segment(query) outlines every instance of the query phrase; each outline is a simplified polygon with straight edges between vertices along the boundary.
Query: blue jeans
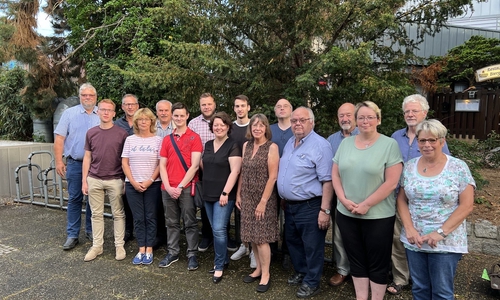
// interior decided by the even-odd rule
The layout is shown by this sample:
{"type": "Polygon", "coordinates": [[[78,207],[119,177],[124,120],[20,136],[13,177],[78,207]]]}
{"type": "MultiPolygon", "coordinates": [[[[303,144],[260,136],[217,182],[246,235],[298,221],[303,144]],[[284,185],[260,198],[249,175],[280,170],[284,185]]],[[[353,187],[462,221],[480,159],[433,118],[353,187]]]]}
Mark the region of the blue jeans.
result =
{"type": "Polygon", "coordinates": [[[210,223],[213,231],[215,256],[214,261],[215,270],[219,271],[223,271],[224,264],[229,262],[229,257],[227,249],[227,239],[228,241],[227,228],[228,222],[235,204],[235,200],[231,200],[224,206],[220,206],[219,202],[204,202],[204,206],[210,223]]]}
{"type": "Polygon", "coordinates": [[[442,299],[450,300],[454,300],[454,279],[458,262],[462,257],[462,253],[430,253],[413,251],[406,249],[406,254],[408,261],[410,271],[410,275],[413,281],[412,288],[413,300],[438,300],[442,299]]]}
{"type": "Polygon", "coordinates": [[[156,181],[146,191],[142,192],[135,190],[131,183],[126,182],[125,187],[127,199],[133,216],[134,227],[138,246],[141,247],[153,247],[155,241],[157,230],[157,200],[161,194],[161,188],[160,190],[161,181],[156,181]]]}
{"type": "MultiPolygon", "coordinates": [[[[67,161],[66,172],[66,176],[68,187],[68,191],[69,197],[67,207],[67,236],[70,238],[78,238],[81,224],[82,204],[83,199],[82,186],[82,162],[68,158],[67,161]]],[[[86,215],[85,222],[86,220],[85,231],[88,233],[92,233],[91,216],[91,210],[88,200],[86,203],[86,215]]]]}
{"type": "Polygon", "coordinates": [[[313,288],[319,286],[321,277],[323,272],[324,258],[324,253],[326,230],[321,230],[318,225],[318,218],[321,206],[321,197],[317,197],[307,201],[305,201],[295,204],[286,203],[285,212],[285,236],[292,263],[296,273],[300,273],[305,275],[303,283],[313,288]]]}

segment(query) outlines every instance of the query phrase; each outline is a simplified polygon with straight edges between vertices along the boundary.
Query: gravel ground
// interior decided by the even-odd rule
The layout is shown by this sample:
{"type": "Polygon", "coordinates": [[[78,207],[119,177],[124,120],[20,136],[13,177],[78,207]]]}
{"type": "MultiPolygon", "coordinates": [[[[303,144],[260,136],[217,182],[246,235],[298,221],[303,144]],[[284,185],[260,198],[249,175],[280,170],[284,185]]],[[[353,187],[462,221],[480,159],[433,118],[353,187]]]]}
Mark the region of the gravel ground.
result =
{"type": "MultiPolygon", "coordinates": [[[[115,261],[114,256],[114,247],[112,241],[112,220],[106,218],[106,225],[104,253],[92,262],[84,262],[83,258],[91,244],[81,236],[80,244],[72,251],[63,251],[61,246],[65,239],[65,212],[57,209],[51,209],[38,206],[12,203],[12,199],[0,197],[0,299],[199,299],[295,299],[296,287],[287,286],[286,281],[291,272],[282,270],[278,260],[272,264],[272,286],[266,294],[255,293],[256,284],[246,284],[242,282],[242,277],[250,273],[248,257],[231,263],[220,284],[214,285],[207,271],[213,266],[213,254],[212,250],[199,254],[200,269],[193,271],[187,271],[185,254],[181,253],[179,261],[166,268],[158,268],[158,263],[167,252],[163,249],[156,250],[153,264],[149,266],[135,266],[130,262],[137,250],[136,241],[126,244],[127,258],[123,261],[115,261]]],[[[498,299],[499,295],[496,290],[492,290],[488,281],[481,279],[483,269],[500,261],[499,257],[470,253],[459,264],[457,276],[455,280],[456,299],[463,300],[498,299]]],[[[326,263],[321,285],[322,292],[312,299],[355,299],[352,280],[338,287],[331,287],[326,284],[329,277],[333,275],[334,269],[330,263],[326,263]]],[[[406,288],[400,296],[386,295],[385,299],[412,299],[410,289],[406,288]]],[[[185,249],[186,243],[182,241],[181,249],[185,249]]]]}

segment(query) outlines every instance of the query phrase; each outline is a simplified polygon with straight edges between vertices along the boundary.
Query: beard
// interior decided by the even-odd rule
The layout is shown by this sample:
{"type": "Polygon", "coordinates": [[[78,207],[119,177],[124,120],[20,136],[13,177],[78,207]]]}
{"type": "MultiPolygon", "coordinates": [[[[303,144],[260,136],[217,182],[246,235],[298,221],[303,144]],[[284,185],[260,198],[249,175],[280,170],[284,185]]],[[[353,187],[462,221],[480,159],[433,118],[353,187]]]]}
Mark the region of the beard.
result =
{"type": "Polygon", "coordinates": [[[414,126],[418,125],[419,122],[416,120],[408,120],[407,122],[406,120],[407,126],[414,126]]]}
{"type": "Polygon", "coordinates": [[[82,101],[81,103],[85,110],[90,110],[94,108],[95,107],[95,103],[86,103],[82,101]]]}
{"type": "Polygon", "coordinates": [[[352,127],[350,123],[346,123],[341,125],[341,129],[347,131],[351,129],[352,127]]]}

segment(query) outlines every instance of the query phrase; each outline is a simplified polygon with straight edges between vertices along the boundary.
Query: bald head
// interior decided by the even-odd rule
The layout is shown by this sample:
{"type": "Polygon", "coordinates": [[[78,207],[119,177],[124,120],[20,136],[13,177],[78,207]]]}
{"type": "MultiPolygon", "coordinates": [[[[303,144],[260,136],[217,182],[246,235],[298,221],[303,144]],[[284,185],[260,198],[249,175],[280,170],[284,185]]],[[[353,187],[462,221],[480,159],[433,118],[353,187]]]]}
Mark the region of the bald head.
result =
{"type": "Polygon", "coordinates": [[[341,128],[344,133],[349,133],[353,131],[356,126],[355,115],[355,105],[351,103],[344,103],[339,107],[338,112],[338,121],[341,128]]]}
{"type": "Polygon", "coordinates": [[[278,100],[276,104],[274,109],[276,117],[279,119],[289,119],[291,115],[293,108],[291,104],[288,100],[283,98],[283,99],[278,100]]]}

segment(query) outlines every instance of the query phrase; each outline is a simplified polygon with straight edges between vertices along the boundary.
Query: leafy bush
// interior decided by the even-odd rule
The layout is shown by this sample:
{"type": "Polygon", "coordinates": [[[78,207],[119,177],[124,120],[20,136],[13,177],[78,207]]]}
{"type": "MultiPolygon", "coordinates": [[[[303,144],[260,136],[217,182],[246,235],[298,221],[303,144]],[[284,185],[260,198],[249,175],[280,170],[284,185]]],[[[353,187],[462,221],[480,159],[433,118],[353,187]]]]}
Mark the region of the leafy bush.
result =
{"type": "Polygon", "coordinates": [[[476,182],[478,189],[481,189],[484,185],[488,183],[479,173],[478,170],[482,168],[500,167],[500,151],[492,152],[492,150],[500,147],[500,134],[493,131],[488,135],[488,139],[481,141],[465,141],[449,137],[447,140],[448,146],[452,155],[463,160],[467,163],[472,174],[476,182]]]}
{"type": "Polygon", "coordinates": [[[4,69],[0,69],[0,138],[8,140],[18,140],[27,141],[32,140],[32,132],[33,128],[31,116],[29,109],[21,102],[20,90],[25,86],[25,80],[26,72],[20,68],[15,68],[8,71],[4,69]]]}
{"type": "Polygon", "coordinates": [[[500,134],[493,131],[488,135],[488,139],[485,140],[479,143],[479,150],[482,151],[482,156],[485,167],[496,168],[500,168],[500,134]]]}

